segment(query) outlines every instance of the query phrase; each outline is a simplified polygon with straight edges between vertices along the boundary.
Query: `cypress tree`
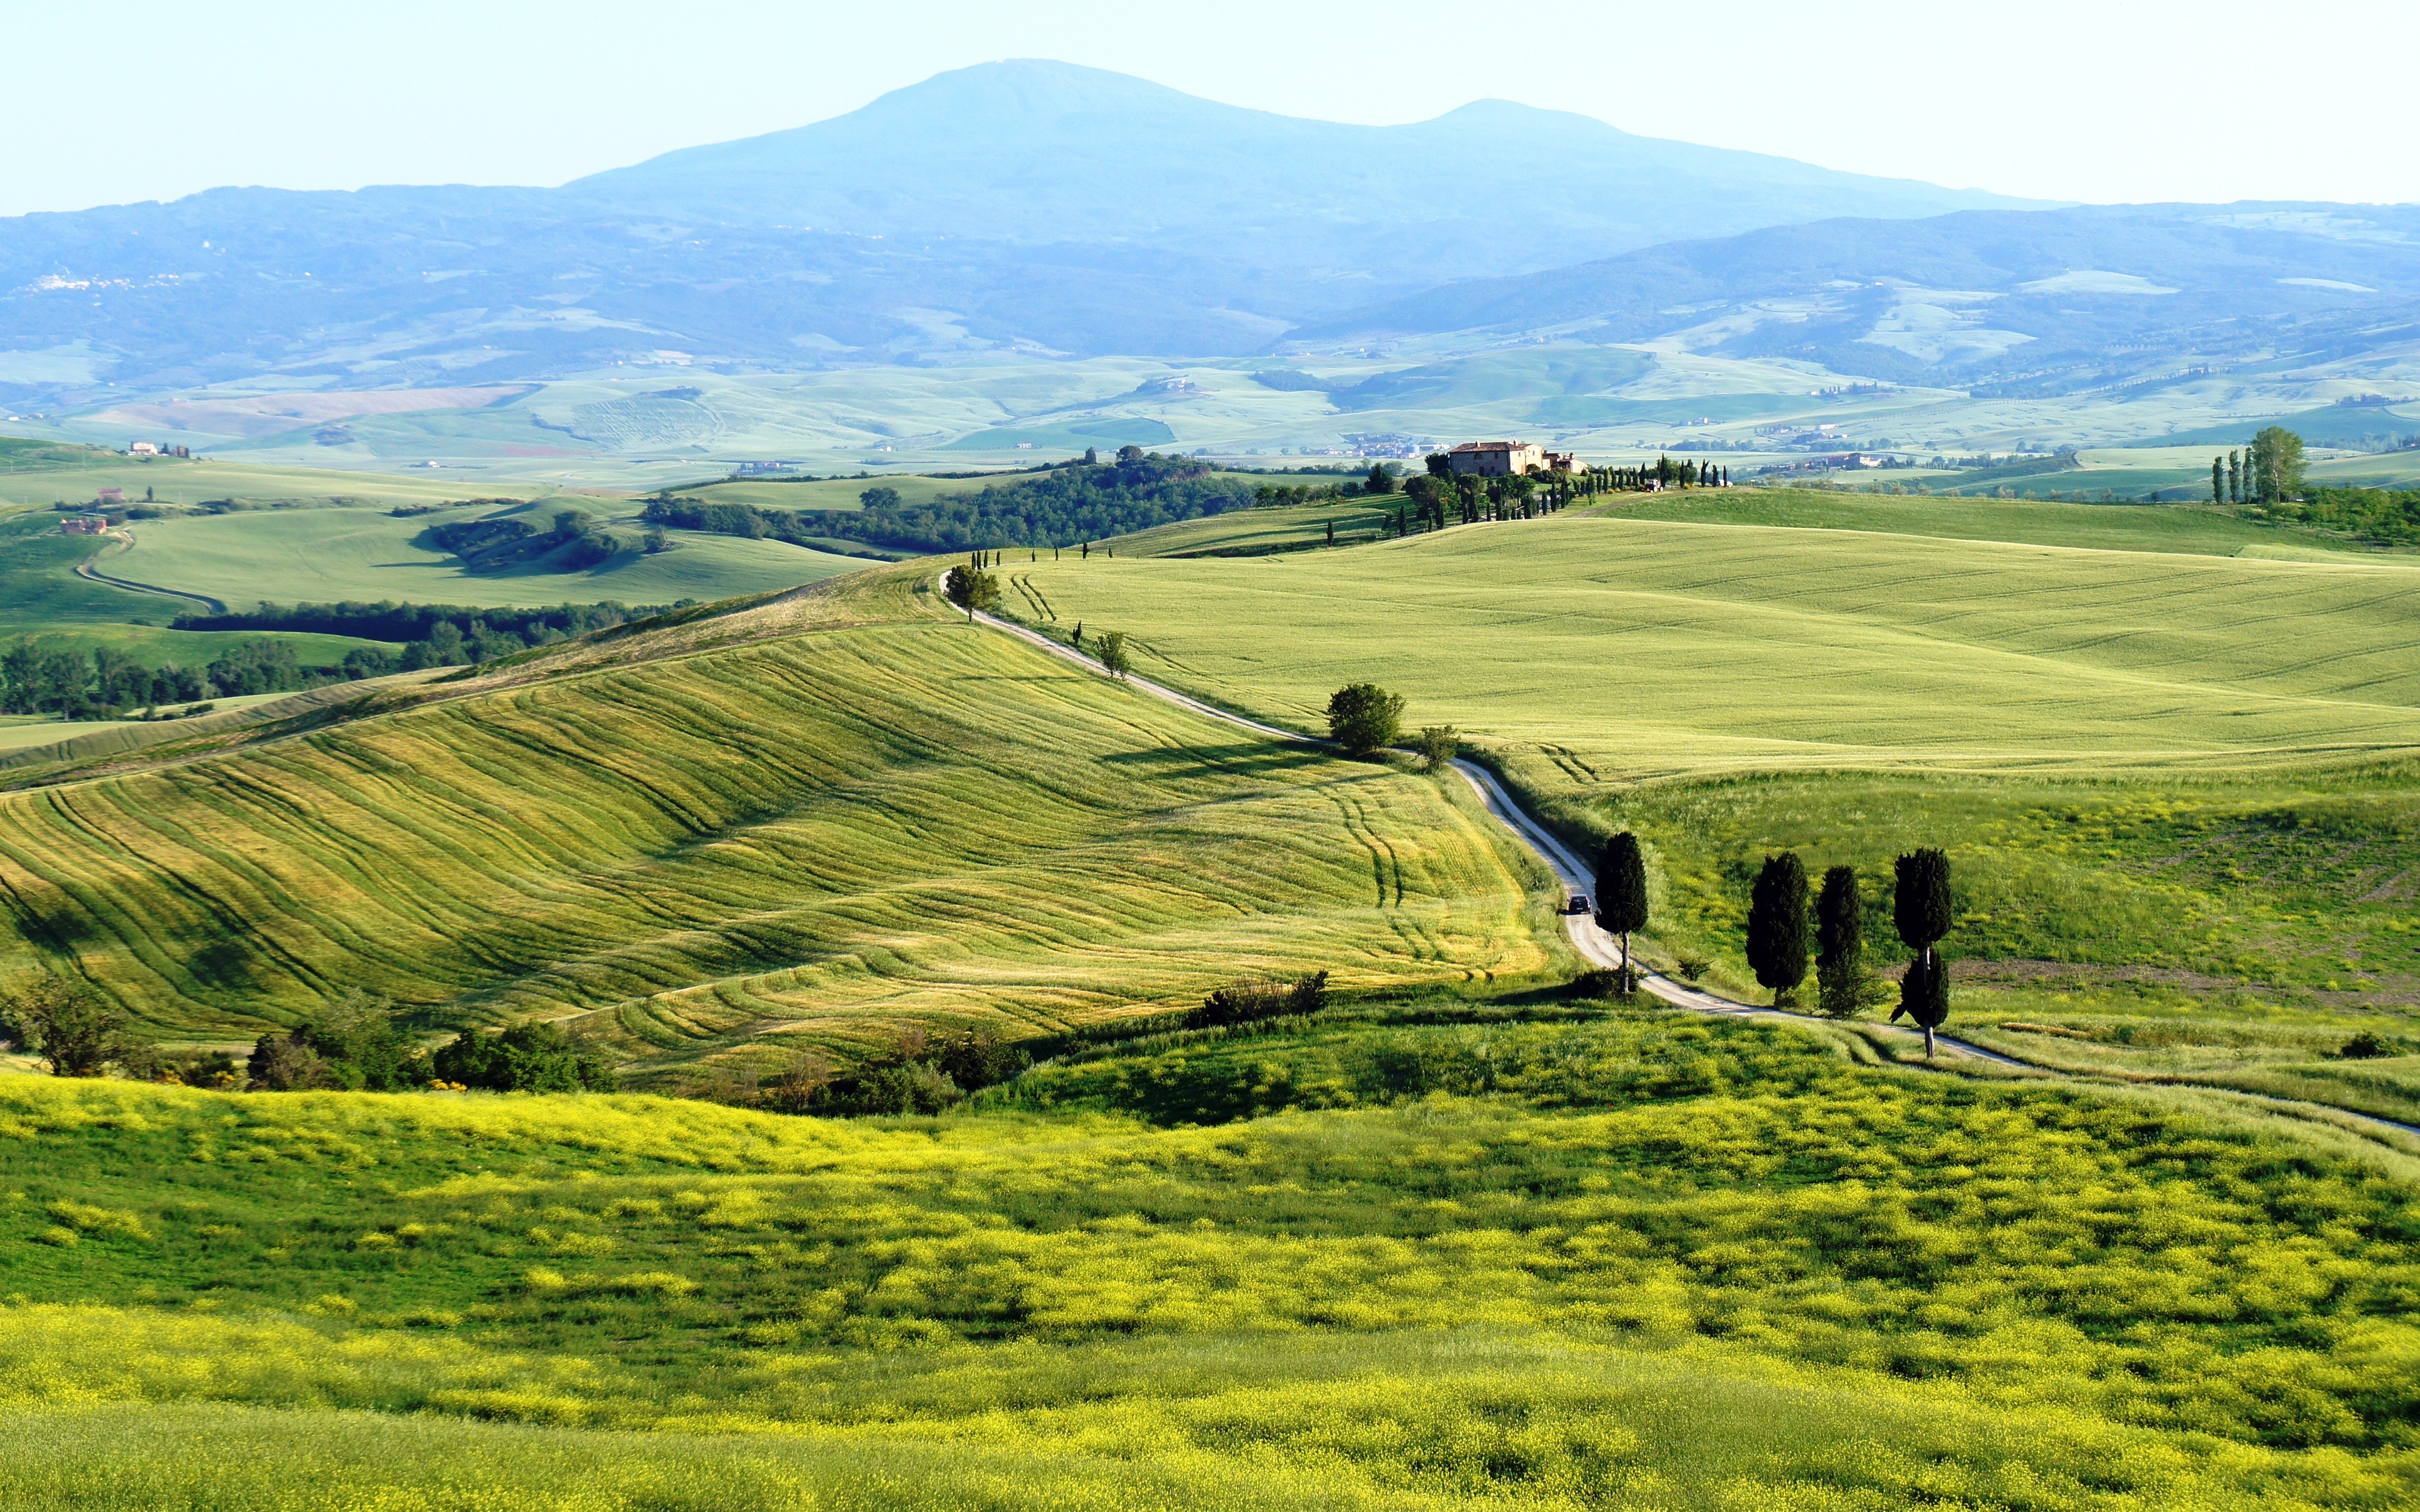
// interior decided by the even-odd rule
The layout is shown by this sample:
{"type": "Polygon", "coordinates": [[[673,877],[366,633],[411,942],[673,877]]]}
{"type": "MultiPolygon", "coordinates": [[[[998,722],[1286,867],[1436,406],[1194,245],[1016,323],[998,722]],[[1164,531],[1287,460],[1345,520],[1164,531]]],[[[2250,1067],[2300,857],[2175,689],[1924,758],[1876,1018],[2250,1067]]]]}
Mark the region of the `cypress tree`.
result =
{"type": "Polygon", "coordinates": [[[1894,908],[1895,923],[1901,941],[1916,954],[1901,983],[1901,1000],[1891,1015],[1893,1022],[1905,1013],[1924,1031],[1928,1058],[1934,1054],[1935,1030],[1947,1020],[1948,1009],[1947,970],[1933,946],[1947,933],[1952,921],[1948,862],[1942,850],[1928,848],[1897,857],[1894,908]]]}
{"type": "Polygon", "coordinates": [[[1610,838],[1602,853],[1597,871],[1597,922],[1602,929],[1621,936],[1621,983],[1624,994],[1634,990],[1629,947],[1629,934],[1645,927],[1649,917],[1647,880],[1641,848],[1634,833],[1623,831],[1610,838]]]}
{"type": "Polygon", "coordinates": [[[1830,1017],[1844,1019],[1853,1016],[1862,1005],[1859,1001],[1864,981],[1862,960],[1862,912],[1854,869],[1845,865],[1829,868],[1823,876],[1816,904],[1818,997],[1820,1011],[1830,1017]]]}
{"type": "Polygon", "coordinates": [[[2228,496],[2228,501],[2239,504],[2244,501],[2242,472],[2240,465],[2240,454],[2233,449],[2226,455],[2226,464],[2228,496]]]}
{"type": "Polygon", "coordinates": [[[1805,979],[1808,964],[1808,886],[1804,865],[1794,852],[1786,852],[1766,858],[1752,888],[1746,942],[1746,958],[1760,983],[1775,993],[1776,1006],[1790,1006],[1791,995],[1805,979]]]}

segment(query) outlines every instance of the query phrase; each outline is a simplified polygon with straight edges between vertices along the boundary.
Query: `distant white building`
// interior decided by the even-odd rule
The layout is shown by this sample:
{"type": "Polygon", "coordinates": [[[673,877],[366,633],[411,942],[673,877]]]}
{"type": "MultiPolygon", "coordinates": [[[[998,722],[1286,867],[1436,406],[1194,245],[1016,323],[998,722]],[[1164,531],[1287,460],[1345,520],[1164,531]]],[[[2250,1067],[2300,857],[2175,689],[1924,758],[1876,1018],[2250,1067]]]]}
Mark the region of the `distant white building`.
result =
{"type": "Polygon", "coordinates": [[[130,455],[142,456],[158,455],[161,450],[155,443],[139,440],[132,443],[128,450],[130,455]]]}

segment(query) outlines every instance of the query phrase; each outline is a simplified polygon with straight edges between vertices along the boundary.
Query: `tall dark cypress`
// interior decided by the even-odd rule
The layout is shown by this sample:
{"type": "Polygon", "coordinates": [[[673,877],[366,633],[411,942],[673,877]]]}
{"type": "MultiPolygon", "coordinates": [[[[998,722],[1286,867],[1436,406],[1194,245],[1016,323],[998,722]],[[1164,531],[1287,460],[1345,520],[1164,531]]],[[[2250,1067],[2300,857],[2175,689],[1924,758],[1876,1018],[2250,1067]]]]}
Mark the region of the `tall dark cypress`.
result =
{"type": "Polygon", "coordinates": [[[1760,983],[1775,993],[1776,1006],[1787,1006],[1791,995],[1804,980],[1808,968],[1808,885],[1803,863],[1793,851],[1767,857],[1752,887],[1745,953],[1760,983]]]}
{"type": "Polygon", "coordinates": [[[1935,1053],[1935,1031],[1947,1019],[1948,1011],[1947,968],[1935,948],[1952,925],[1952,908],[1948,861],[1942,850],[1927,848],[1897,857],[1894,917],[1900,939],[1915,953],[1901,984],[1901,1000],[1890,1018],[1907,1014],[1924,1032],[1928,1058],[1935,1053]]]}
{"type": "Polygon", "coordinates": [[[1603,930],[1621,936],[1621,991],[1633,991],[1629,934],[1645,927],[1649,918],[1647,879],[1641,847],[1634,834],[1626,830],[1608,839],[1597,869],[1596,921],[1603,930]]]}
{"type": "Polygon", "coordinates": [[[1818,998],[1820,1010],[1827,1016],[1845,1019],[1858,1011],[1860,992],[1864,982],[1861,902],[1854,869],[1845,865],[1829,868],[1823,877],[1816,903],[1818,998]]]}

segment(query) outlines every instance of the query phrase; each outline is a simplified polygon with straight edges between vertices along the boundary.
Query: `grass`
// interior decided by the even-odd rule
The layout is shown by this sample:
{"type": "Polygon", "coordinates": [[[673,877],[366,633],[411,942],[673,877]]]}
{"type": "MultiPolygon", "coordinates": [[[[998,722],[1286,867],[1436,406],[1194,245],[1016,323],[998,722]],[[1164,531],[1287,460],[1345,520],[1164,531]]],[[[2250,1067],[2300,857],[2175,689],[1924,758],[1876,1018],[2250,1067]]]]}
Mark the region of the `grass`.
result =
{"type": "MultiPolygon", "coordinates": [[[[621,501],[581,501],[600,522],[618,525],[628,548],[593,569],[577,572],[471,573],[456,557],[416,542],[434,517],[469,518],[473,515],[395,518],[380,511],[339,508],[253,512],[135,522],[133,549],[110,557],[102,569],[115,576],[208,595],[240,609],[262,600],[284,603],[347,599],[528,607],[615,600],[633,605],[715,599],[786,588],[853,570],[855,560],[774,542],[680,532],[670,551],[650,555],[638,551],[637,514],[621,501]]],[[[551,505],[535,510],[542,528],[551,505]]]]}
{"type": "Polygon", "coordinates": [[[1399,498],[1382,504],[1360,499],[1329,501],[1312,504],[1239,510],[1158,527],[1117,539],[1119,553],[1141,557],[1252,556],[1326,547],[1331,524],[1339,546],[1365,544],[1391,533],[1391,511],[1404,501],[1399,498]]]}
{"type": "MultiPolygon", "coordinates": [[[[97,545],[91,539],[60,534],[55,517],[41,511],[0,517],[0,641],[26,636],[86,653],[104,644],[126,652],[150,667],[172,661],[189,667],[204,666],[241,641],[263,637],[178,631],[163,627],[178,614],[201,608],[189,601],[123,590],[75,576],[76,565],[93,557],[97,545]]],[[[305,665],[336,664],[354,647],[380,644],[345,637],[280,633],[267,638],[291,643],[305,665]]]]}
{"type": "Polygon", "coordinates": [[[20,466],[0,466],[0,505],[42,508],[57,502],[83,503],[94,500],[101,486],[120,486],[130,501],[139,503],[149,489],[157,503],[194,506],[209,500],[235,499],[260,505],[345,503],[380,508],[443,501],[475,496],[539,497],[560,491],[548,485],[494,486],[436,475],[403,477],[204,458],[132,457],[95,449],[56,447],[35,450],[20,466]]]}
{"type": "Polygon", "coordinates": [[[747,610],[524,656],[485,679],[362,693],[373,702],[178,748],[151,747],[130,772],[0,796],[0,889],[15,938],[0,945],[0,974],[68,963],[163,1032],[220,1037],[310,1012],[354,985],[401,999],[428,1025],[576,1013],[658,1075],[721,1055],[760,1060],[799,1045],[849,1054],[909,1023],[996,1019],[1018,1033],[1188,1001],[1239,971],[1332,969],[1340,986],[1530,972],[1559,960],[1528,872],[1458,785],[1243,738],[931,607],[922,568],[885,569],[747,610]]]}
{"type": "Polygon", "coordinates": [[[809,482],[737,481],[678,489],[681,496],[766,509],[854,512],[861,510],[861,493],[877,486],[894,489],[907,505],[922,504],[945,496],[979,490],[984,485],[981,479],[948,480],[914,474],[891,474],[870,478],[830,478],[809,482]]]}
{"type": "MultiPolygon", "coordinates": [[[[0,716],[0,757],[84,736],[122,730],[155,728],[139,719],[67,721],[51,716],[0,716]]],[[[214,711],[247,710],[296,696],[291,693],[273,693],[257,695],[235,696],[209,701],[214,711]]],[[[164,711],[174,715],[192,705],[171,705],[164,711]]]]}
{"type": "Polygon", "coordinates": [[[1610,1010],[1536,992],[1388,998],[1318,1020],[1138,1040],[1047,1063],[951,1118],[827,1123],[644,1098],[222,1094],[0,1077],[0,1397],[11,1413],[0,1504],[115,1506],[336,1504],[459,1506],[973,1505],[2130,1508],[2171,1505],[2394,1507],[2414,1495],[2412,1156],[2278,1138],[2164,1093],[2109,1096],[1862,1069],[1790,1027],[1610,1010]]]}
{"type": "Polygon", "coordinates": [[[1763,856],[1794,847],[1811,869],[1852,863],[1867,880],[1869,939],[1894,959],[1886,895],[1892,856],[1920,844],[1946,845],[1957,869],[1959,921],[1947,944],[1967,985],[1958,1020],[2009,1053],[2135,1077],[2194,1079],[2420,1121],[2420,1061],[2338,1061],[2334,1053],[2361,1027],[2419,1051],[2420,942],[2406,929],[2420,823],[2409,800],[2420,670],[2403,632],[2420,583],[2408,567],[2228,561],[2184,552],[2209,516],[2136,552],[1885,534],[1880,525],[1992,529],[2059,536],[2160,511],[1760,496],[1745,490],[1704,510],[1799,520],[1799,526],[1559,517],[1340,551],[1237,562],[1130,559],[1011,565],[1012,605],[1039,621],[1131,632],[1143,672],[1293,727],[1315,730],[1328,690],[1365,678],[1406,695],[1408,724],[1452,722],[1565,833],[1581,841],[1629,827],[1648,841],[1655,892],[1649,949],[1656,960],[1704,957],[1714,986],[1764,1000],[1741,954],[1749,884],[1763,856]],[[2066,1025],[2076,1014],[2103,1026],[2198,1016],[2242,1031],[2161,1054],[2106,1045],[2088,1068],[2064,1039],[1988,1039],[1999,1020],[2066,1025]]]}
{"type": "MultiPolygon", "coordinates": [[[[1935,496],[1889,496],[1782,488],[1733,488],[1642,495],[1616,502],[1605,511],[1625,518],[1848,531],[2096,549],[2235,556],[2301,548],[2380,563],[2397,560],[2388,555],[2345,553],[2341,538],[2257,522],[2211,505],[2111,505],[1935,496]]],[[[2420,567],[2420,556],[2401,560],[2420,567]]]]}
{"type": "Polygon", "coordinates": [[[1413,723],[1449,720],[1486,739],[1526,770],[1566,771],[1569,783],[1737,770],[1866,768],[2111,770],[2404,750],[2420,739],[2420,671],[2404,628],[2420,596],[2420,577],[2399,566],[2358,567],[1939,541],[1875,534],[1565,517],[1469,528],[1349,550],[1228,562],[1116,558],[1011,565],[1067,621],[1135,633],[1144,671],[1295,728],[1315,728],[1333,687],[1362,677],[1405,692],[1413,723]]]}

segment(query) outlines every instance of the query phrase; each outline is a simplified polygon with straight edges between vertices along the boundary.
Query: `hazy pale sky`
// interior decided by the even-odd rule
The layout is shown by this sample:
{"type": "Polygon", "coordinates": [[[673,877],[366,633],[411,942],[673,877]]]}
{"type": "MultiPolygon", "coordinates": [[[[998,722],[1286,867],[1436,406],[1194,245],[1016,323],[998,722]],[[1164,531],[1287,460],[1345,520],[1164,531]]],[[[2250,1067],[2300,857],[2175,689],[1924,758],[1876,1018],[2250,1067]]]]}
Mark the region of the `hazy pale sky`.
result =
{"type": "Polygon", "coordinates": [[[1411,122],[1488,96],[1586,114],[1637,132],[1783,155],[1836,168],[2038,197],[2104,201],[2277,199],[2420,201],[2420,155],[2409,147],[2412,58],[2420,54],[2420,5],[2351,0],[2043,3],[1712,0],[1639,4],[1224,1],[1204,5],[904,1],[774,4],[752,0],[383,0],[374,5],[234,0],[178,4],[0,0],[9,81],[0,100],[0,215],[175,196],[226,183],[316,189],[399,182],[554,183],[673,148],[784,129],[844,113],[937,71],[1005,57],[1047,57],[1127,72],[1220,101],[1304,116],[1368,123],[1411,122]]]}

